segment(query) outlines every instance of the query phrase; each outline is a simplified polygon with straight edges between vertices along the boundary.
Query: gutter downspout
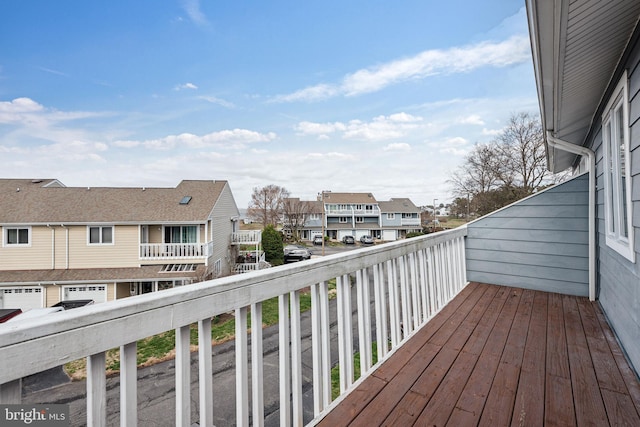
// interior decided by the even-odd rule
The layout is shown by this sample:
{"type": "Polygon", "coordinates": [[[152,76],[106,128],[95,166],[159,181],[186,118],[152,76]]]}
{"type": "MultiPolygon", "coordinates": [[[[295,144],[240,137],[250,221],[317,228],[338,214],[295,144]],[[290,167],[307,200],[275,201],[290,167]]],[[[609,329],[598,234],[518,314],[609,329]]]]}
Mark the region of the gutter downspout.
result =
{"type": "Polygon", "coordinates": [[[52,262],[51,269],[55,271],[55,228],[53,228],[50,224],[46,224],[47,228],[51,229],[52,234],[51,236],[52,240],[51,257],[52,262]]]}
{"type": "Polygon", "coordinates": [[[64,230],[65,228],[65,269],[68,270],[69,268],[69,230],[65,225],[61,223],[60,225],[64,230]]]}
{"type": "Polygon", "coordinates": [[[550,147],[578,155],[588,157],[589,179],[589,246],[589,298],[592,302],[596,300],[596,211],[596,181],[595,154],[593,150],[585,147],[576,145],[554,137],[550,131],[546,131],[547,143],[550,147]]]}

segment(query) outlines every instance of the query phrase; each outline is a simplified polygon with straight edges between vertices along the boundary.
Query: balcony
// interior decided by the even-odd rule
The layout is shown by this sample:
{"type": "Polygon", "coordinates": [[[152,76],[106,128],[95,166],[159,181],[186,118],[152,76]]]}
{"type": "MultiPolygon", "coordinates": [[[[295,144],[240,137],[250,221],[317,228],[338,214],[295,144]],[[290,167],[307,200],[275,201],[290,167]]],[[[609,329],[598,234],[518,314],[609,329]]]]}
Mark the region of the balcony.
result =
{"type": "Polygon", "coordinates": [[[140,259],[146,260],[193,259],[201,259],[206,258],[211,251],[212,242],[202,244],[196,243],[185,243],[181,244],[173,243],[150,243],[140,244],[140,259]]]}
{"type": "Polygon", "coordinates": [[[420,227],[421,224],[420,219],[421,218],[402,218],[401,221],[401,225],[404,226],[415,226],[420,227]]]}
{"type": "Polygon", "coordinates": [[[231,239],[232,244],[237,245],[259,245],[262,239],[261,235],[262,231],[260,230],[242,230],[244,231],[233,232],[231,239]]]}
{"type": "MultiPolygon", "coordinates": [[[[135,425],[138,420],[160,425],[199,426],[248,425],[250,420],[260,426],[265,418],[284,426],[308,424],[329,425],[393,425],[430,424],[447,425],[506,424],[529,425],[556,424],[639,425],[640,387],[597,303],[586,300],[581,268],[571,268],[570,274],[559,274],[567,263],[582,263],[581,224],[544,220],[518,225],[507,208],[493,217],[466,227],[317,258],[311,260],[96,305],[0,327],[0,358],[7,368],[0,370],[0,403],[22,402],[21,378],[81,358],[87,358],[86,400],[74,402],[71,425],[135,425]],[[172,383],[161,397],[166,414],[147,401],[138,401],[140,382],[136,365],[136,341],[172,329],[176,337],[175,371],[169,371],[172,383]],[[213,380],[221,355],[213,352],[210,343],[212,317],[231,312],[235,315],[235,383],[213,380]],[[261,323],[263,302],[277,297],[279,316],[275,334],[277,354],[270,353],[262,328],[248,328],[248,322],[261,323]],[[120,348],[120,380],[105,378],[106,351],[120,348]],[[549,249],[540,240],[546,236],[560,238],[564,245],[576,238],[574,252],[545,255],[549,249]],[[515,247],[542,254],[524,257],[515,252],[498,232],[501,226],[515,247]],[[339,398],[332,397],[331,367],[338,369],[339,398]],[[197,330],[198,352],[190,354],[191,325],[197,330]],[[302,313],[300,297],[310,294],[310,310],[302,313]],[[507,286],[478,284],[478,277],[494,279],[507,286]],[[355,351],[359,354],[360,379],[355,379],[355,351]],[[554,226],[572,229],[558,237],[554,226]],[[507,283],[511,280],[523,284],[524,289],[507,283]],[[528,273],[535,268],[538,278],[528,273]]],[[[45,393],[26,397],[24,402],[59,403],[45,393]]],[[[535,204],[526,200],[513,211],[537,209],[535,204]]],[[[540,203],[539,211],[556,218],[548,204],[540,203]]],[[[576,213],[560,206],[572,219],[576,213]]]]}

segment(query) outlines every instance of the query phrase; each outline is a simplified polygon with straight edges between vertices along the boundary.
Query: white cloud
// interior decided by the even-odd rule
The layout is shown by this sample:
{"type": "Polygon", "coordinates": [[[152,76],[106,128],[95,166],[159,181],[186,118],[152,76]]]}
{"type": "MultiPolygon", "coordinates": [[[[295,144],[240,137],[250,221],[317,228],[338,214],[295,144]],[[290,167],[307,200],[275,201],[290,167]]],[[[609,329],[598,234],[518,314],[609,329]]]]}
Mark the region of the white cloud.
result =
{"type": "Polygon", "coordinates": [[[225,108],[232,109],[236,106],[232,103],[223,99],[218,98],[214,96],[199,96],[198,99],[201,99],[206,101],[210,103],[219,105],[225,108]]]}
{"type": "Polygon", "coordinates": [[[421,117],[415,116],[403,112],[386,116],[382,115],[374,118],[370,121],[366,122],[359,120],[352,120],[346,123],[341,122],[325,123],[317,123],[305,121],[297,124],[294,128],[298,134],[316,136],[320,139],[327,139],[329,135],[338,133],[343,139],[364,140],[381,140],[397,138],[404,136],[409,132],[420,127],[421,117]]]}
{"type": "Polygon", "coordinates": [[[476,114],[472,114],[472,115],[465,117],[460,120],[460,123],[464,124],[479,125],[481,126],[485,124],[485,123],[480,116],[476,114]]]}
{"type": "Polygon", "coordinates": [[[407,143],[392,143],[387,145],[387,146],[382,149],[385,151],[404,151],[406,152],[411,151],[411,145],[407,143]]]}
{"type": "Polygon", "coordinates": [[[378,91],[392,85],[411,80],[422,79],[436,75],[448,75],[458,73],[466,73],[479,68],[488,66],[495,67],[503,67],[524,62],[530,59],[530,46],[529,39],[523,35],[517,35],[501,42],[483,42],[461,47],[455,47],[448,49],[437,49],[424,51],[412,57],[396,60],[376,66],[359,70],[345,76],[340,84],[328,84],[324,83],[308,87],[289,94],[276,96],[273,101],[277,102],[316,101],[340,95],[349,96],[359,95],[378,91]]]}
{"type": "Polygon", "coordinates": [[[208,24],[208,22],[205,15],[201,12],[200,7],[200,0],[183,0],[182,5],[192,22],[199,25],[204,25],[208,24]]]}
{"type": "Polygon", "coordinates": [[[132,141],[115,141],[114,145],[125,148],[130,148],[142,145],[146,148],[157,150],[168,150],[176,148],[187,148],[196,149],[211,147],[222,149],[242,149],[251,144],[263,142],[270,142],[276,138],[276,134],[272,132],[264,133],[243,129],[234,129],[232,130],[225,130],[202,135],[197,135],[189,133],[184,133],[177,135],[170,135],[160,138],[138,142],[132,141]]]}
{"type": "Polygon", "coordinates": [[[491,129],[483,128],[482,133],[482,135],[491,136],[496,136],[502,133],[502,129],[491,129]]]}
{"type": "Polygon", "coordinates": [[[194,84],[189,82],[188,83],[180,84],[175,86],[174,89],[175,90],[177,91],[185,89],[195,90],[199,87],[194,84]]]}

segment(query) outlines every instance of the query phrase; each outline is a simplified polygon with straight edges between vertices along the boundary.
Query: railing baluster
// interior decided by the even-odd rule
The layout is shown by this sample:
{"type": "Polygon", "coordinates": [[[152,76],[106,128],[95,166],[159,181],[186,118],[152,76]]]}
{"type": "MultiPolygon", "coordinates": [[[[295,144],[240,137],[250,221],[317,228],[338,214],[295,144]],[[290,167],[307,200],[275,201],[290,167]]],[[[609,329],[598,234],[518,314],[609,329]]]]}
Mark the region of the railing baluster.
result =
{"type": "Polygon", "coordinates": [[[417,254],[418,260],[419,290],[421,301],[421,309],[422,323],[426,322],[429,318],[429,301],[428,294],[427,267],[426,260],[425,249],[420,249],[417,254]]]}
{"type": "Polygon", "coordinates": [[[418,277],[417,272],[416,257],[416,253],[410,253],[409,256],[410,289],[411,291],[411,299],[413,307],[412,311],[413,315],[413,330],[417,330],[420,325],[422,320],[421,311],[421,295],[418,277]]]}
{"type": "Polygon", "coordinates": [[[278,297],[279,307],[279,365],[280,373],[279,377],[280,405],[280,427],[287,427],[291,425],[291,403],[290,399],[291,387],[290,364],[290,336],[289,313],[289,294],[283,294],[278,297]]]}
{"type": "Polygon", "coordinates": [[[402,339],[405,339],[412,332],[413,328],[411,317],[411,309],[407,279],[407,268],[405,255],[398,258],[398,267],[400,275],[400,294],[402,306],[402,322],[403,328],[402,339]]]}
{"type": "Polygon", "coordinates": [[[400,301],[397,281],[396,268],[396,259],[387,260],[387,277],[389,293],[390,320],[392,348],[395,348],[399,343],[401,339],[400,301]]]}
{"type": "Polygon", "coordinates": [[[191,427],[190,416],[190,326],[186,325],[176,329],[176,356],[175,360],[176,382],[176,426],[183,427],[191,427]]]}
{"type": "Polygon", "coordinates": [[[321,335],[322,345],[322,372],[323,376],[322,380],[323,384],[322,388],[323,394],[323,409],[330,404],[332,400],[331,379],[331,363],[330,340],[331,336],[330,331],[329,304],[329,299],[328,282],[323,282],[319,284],[320,310],[321,335]]]}
{"type": "Polygon", "coordinates": [[[21,402],[22,386],[22,379],[17,379],[0,385],[0,404],[17,404],[21,402]]]}
{"type": "Polygon", "coordinates": [[[313,386],[314,417],[316,416],[324,409],[323,398],[323,380],[322,349],[323,340],[321,336],[321,315],[319,289],[319,284],[314,284],[310,286],[311,302],[311,313],[312,329],[311,333],[312,343],[312,364],[313,386]]]}
{"type": "Polygon", "coordinates": [[[248,394],[248,354],[247,331],[247,306],[235,309],[235,315],[236,373],[236,425],[240,427],[248,426],[249,413],[248,394]]]}
{"type": "Polygon", "coordinates": [[[211,333],[212,325],[211,318],[209,317],[198,321],[198,347],[199,369],[199,386],[200,418],[199,425],[202,427],[213,427],[213,397],[212,378],[213,374],[212,367],[212,346],[211,333]]]}
{"type": "Polygon", "coordinates": [[[366,269],[361,269],[356,272],[357,299],[358,317],[358,334],[359,342],[360,364],[361,375],[368,371],[371,366],[371,327],[370,304],[368,273],[366,269]]]}
{"type": "Polygon", "coordinates": [[[120,418],[122,427],[137,427],[137,342],[134,342],[126,344],[120,347],[120,418]]]}
{"type": "Polygon", "coordinates": [[[338,318],[339,367],[340,375],[340,387],[341,393],[351,386],[353,382],[353,361],[352,344],[353,346],[351,315],[351,289],[349,275],[344,275],[337,278],[337,296],[338,318]]]}
{"type": "Polygon", "coordinates": [[[106,355],[104,351],[90,356],[87,359],[87,425],[94,427],[99,427],[106,426],[106,355]]]}
{"type": "Polygon", "coordinates": [[[299,291],[293,291],[290,293],[291,331],[292,387],[292,395],[293,425],[298,426],[303,426],[302,390],[302,379],[301,342],[300,301],[299,291]]]}
{"type": "Polygon", "coordinates": [[[383,286],[383,274],[384,272],[382,264],[377,264],[373,266],[374,282],[375,313],[376,315],[376,330],[377,348],[378,360],[380,360],[386,356],[388,348],[387,310],[386,295],[383,286]]]}
{"type": "Polygon", "coordinates": [[[263,345],[262,322],[262,303],[257,303],[251,305],[251,336],[252,388],[252,414],[253,426],[260,427],[264,426],[264,400],[263,381],[264,377],[263,372],[263,345]]]}

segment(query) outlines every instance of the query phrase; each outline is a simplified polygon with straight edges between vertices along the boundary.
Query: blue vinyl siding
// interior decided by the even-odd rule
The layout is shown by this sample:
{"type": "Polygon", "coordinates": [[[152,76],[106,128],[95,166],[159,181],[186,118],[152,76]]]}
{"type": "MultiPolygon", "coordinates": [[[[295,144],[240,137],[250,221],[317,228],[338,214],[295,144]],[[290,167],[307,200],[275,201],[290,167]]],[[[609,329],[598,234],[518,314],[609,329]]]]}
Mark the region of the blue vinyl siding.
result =
{"type": "MultiPolygon", "coordinates": [[[[628,70],[629,109],[631,174],[632,223],[633,227],[636,258],[635,263],[630,262],[608,246],[606,242],[604,214],[604,171],[601,116],[597,117],[587,145],[596,152],[597,204],[598,260],[597,264],[598,282],[598,299],[619,340],[637,372],[640,370],[640,45],[631,46],[631,51],[626,64],[620,65],[628,70]]],[[[620,77],[613,77],[612,85],[616,85],[620,77]]],[[[605,104],[609,99],[602,99],[605,104]]]]}
{"type": "Polygon", "coordinates": [[[474,281],[583,296],[588,296],[588,175],[582,175],[546,190],[468,224],[468,233],[466,243],[467,277],[469,281],[474,281]]]}

